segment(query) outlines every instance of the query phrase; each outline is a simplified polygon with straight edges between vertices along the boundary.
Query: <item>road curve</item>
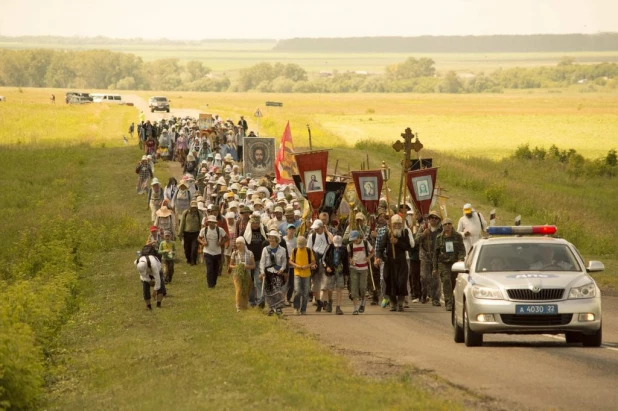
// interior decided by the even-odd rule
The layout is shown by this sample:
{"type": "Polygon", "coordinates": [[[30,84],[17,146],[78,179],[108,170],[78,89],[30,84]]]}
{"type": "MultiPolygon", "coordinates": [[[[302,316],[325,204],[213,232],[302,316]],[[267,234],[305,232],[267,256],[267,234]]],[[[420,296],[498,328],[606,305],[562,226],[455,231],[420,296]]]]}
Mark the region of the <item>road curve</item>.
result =
{"type": "Polygon", "coordinates": [[[517,409],[545,409],[574,410],[579,409],[614,410],[618,408],[618,297],[604,297],[603,301],[604,343],[602,348],[584,348],[580,345],[566,345],[563,336],[532,335],[528,336],[500,335],[486,335],[483,347],[468,348],[453,341],[449,314],[443,307],[415,304],[403,313],[391,313],[377,306],[367,307],[366,313],[351,317],[351,307],[348,300],[342,316],[308,311],[309,316],[291,317],[302,324],[325,344],[342,349],[362,352],[434,372],[449,381],[478,393],[516,405],[517,409]]]}

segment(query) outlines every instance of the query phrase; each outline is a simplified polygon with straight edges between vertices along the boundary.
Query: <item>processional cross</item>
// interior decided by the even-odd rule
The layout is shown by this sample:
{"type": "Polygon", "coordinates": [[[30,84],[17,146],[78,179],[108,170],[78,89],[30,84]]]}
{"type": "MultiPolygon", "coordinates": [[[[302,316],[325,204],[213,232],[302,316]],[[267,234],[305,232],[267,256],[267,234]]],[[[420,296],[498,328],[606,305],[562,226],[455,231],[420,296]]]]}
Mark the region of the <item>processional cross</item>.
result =
{"type": "MultiPolygon", "coordinates": [[[[400,133],[404,141],[402,144],[401,140],[397,140],[392,146],[395,151],[399,152],[403,150],[404,152],[404,158],[402,162],[402,171],[399,190],[398,205],[402,205],[402,192],[403,194],[403,201],[405,204],[405,190],[403,190],[403,185],[404,177],[411,167],[410,160],[410,154],[413,149],[416,153],[420,162],[420,156],[419,152],[423,149],[423,145],[418,138],[418,134],[413,134],[411,128],[406,128],[404,133],[400,133]],[[412,142],[413,138],[416,141],[412,142]]],[[[422,164],[419,165],[422,169],[422,164]]]]}

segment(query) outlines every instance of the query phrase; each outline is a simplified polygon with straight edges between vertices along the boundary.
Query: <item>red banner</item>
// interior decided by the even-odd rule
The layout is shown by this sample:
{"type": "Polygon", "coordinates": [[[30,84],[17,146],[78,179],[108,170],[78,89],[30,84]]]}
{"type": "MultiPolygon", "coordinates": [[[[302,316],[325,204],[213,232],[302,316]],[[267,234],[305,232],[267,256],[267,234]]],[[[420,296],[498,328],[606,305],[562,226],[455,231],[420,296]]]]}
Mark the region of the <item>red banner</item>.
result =
{"type": "Polygon", "coordinates": [[[406,183],[412,198],[417,209],[422,216],[429,214],[431,204],[433,197],[437,174],[437,168],[428,168],[424,169],[406,172],[406,183]]]}
{"type": "Polygon", "coordinates": [[[289,184],[294,182],[292,176],[298,173],[298,169],[294,155],[294,147],[290,127],[289,120],[281,138],[281,142],[275,159],[275,170],[277,183],[282,184],[289,184]]]}
{"type": "Polygon", "coordinates": [[[352,171],[353,178],[357,194],[359,199],[367,211],[371,214],[375,214],[379,204],[380,195],[382,191],[383,181],[381,170],[369,170],[367,171],[352,171]]]}
{"type": "Polygon", "coordinates": [[[328,150],[316,151],[299,153],[295,153],[296,162],[298,167],[300,177],[303,184],[306,197],[310,202],[313,208],[317,210],[320,206],[324,196],[328,161],[328,150]]]}

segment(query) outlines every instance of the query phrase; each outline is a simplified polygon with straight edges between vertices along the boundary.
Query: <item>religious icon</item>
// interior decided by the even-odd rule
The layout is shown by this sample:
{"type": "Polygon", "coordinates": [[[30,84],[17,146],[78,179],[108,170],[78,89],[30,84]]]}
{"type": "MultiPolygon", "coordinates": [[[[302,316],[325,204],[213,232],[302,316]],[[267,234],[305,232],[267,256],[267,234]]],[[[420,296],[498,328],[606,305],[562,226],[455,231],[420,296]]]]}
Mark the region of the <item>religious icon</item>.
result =
{"type": "Polygon", "coordinates": [[[244,172],[249,173],[254,177],[260,177],[272,172],[274,172],[274,154],[275,150],[274,145],[274,138],[253,138],[244,140],[243,160],[244,172]]]}
{"type": "Polygon", "coordinates": [[[367,177],[359,177],[359,185],[361,189],[361,201],[377,201],[379,198],[379,193],[377,192],[377,188],[378,184],[377,177],[373,176],[367,177]]]}
{"type": "Polygon", "coordinates": [[[324,191],[323,190],[322,174],[321,170],[315,170],[311,171],[306,171],[304,174],[304,179],[307,193],[324,191]]]}
{"type": "Polygon", "coordinates": [[[324,206],[327,208],[333,208],[335,203],[336,197],[336,193],[331,191],[326,194],[324,202],[324,206]]]}
{"type": "Polygon", "coordinates": [[[417,201],[421,201],[426,200],[431,198],[433,194],[433,187],[432,182],[430,176],[424,176],[420,177],[412,178],[412,181],[416,196],[417,201]]]}

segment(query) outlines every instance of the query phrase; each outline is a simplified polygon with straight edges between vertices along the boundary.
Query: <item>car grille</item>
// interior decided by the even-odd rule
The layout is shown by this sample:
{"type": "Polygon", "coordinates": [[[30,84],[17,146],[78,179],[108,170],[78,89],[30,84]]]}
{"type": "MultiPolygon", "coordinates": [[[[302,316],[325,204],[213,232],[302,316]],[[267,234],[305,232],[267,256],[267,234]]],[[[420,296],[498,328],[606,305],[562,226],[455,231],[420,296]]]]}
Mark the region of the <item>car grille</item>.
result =
{"type": "Polygon", "coordinates": [[[572,321],[573,314],[542,315],[526,315],[504,314],[500,314],[502,320],[506,325],[527,326],[550,326],[567,325],[572,321]]]}
{"type": "Polygon", "coordinates": [[[508,289],[507,292],[510,299],[515,300],[532,300],[536,301],[545,300],[557,300],[562,299],[564,289],[543,289],[536,293],[529,289],[508,289]]]}

